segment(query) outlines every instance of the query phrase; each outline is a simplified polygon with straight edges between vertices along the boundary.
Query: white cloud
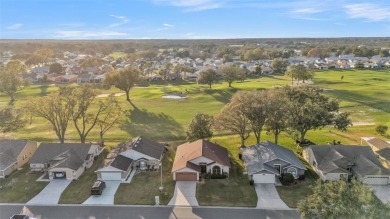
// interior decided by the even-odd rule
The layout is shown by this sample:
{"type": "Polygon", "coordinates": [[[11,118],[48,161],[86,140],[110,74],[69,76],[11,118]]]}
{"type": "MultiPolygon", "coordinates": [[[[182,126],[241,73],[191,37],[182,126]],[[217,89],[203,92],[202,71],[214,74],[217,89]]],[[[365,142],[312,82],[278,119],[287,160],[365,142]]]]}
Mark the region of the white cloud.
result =
{"type": "Polygon", "coordinates": [[[318,9],[312,8],[302,8],[300,9],[292,10],[291,13],[296,14],[314,14],[322,12],[323,11],[318,9]]]}
{"type": "Polygon", "coordinates": [[[162,4],[166,4],[178,7],[181,7],[185,9],[184,11],[187,12],[191,12],[207,10],[220,8],[224,6],[223,2],[225,1],[218,0],[220,1],[214,0],[154,0],[155,3],[162,4]]]}
{"type": "Polygon", "coordinates": [[[56,38],[69,39],[92,39],[90,38],[99,39],[104,39],[115,38],[128,35],[127,33],[119,32],[98,31],[84,31],[73,30],[69,31],[57,31],[57,35],[55,36],[56,38]]]}
{"type": "Polygon", "coordinates": [[[18,23],[17,24],[13,24],[5,28],[12,30],[20,29],[22,26],[22,24],[18,23]]]}
{"type": "Polygon", "coordinates": [[[174,27],[174,25],[166,23],[162,24],[162,27],[157,29],[156,31],[162,31],[170,29],[174,27]]]}
{"type": "Polygon", "coordinates": [[[359,4],[349,4],[344,6],[345,9],[350,18],[360,18],[365,19],[369,21],[375,21],[390,20],[390,8],[388,7],[381,7],[377,5],[368,3],[361,3],[359,4]]]}
{"type": "Polygon", "coordinates": [[[168,28],[170,28],[174,27],[174,25],[165,23],[162,25],[168,28]]]}
{"type": "Polygon", "coordinates": [[[117,27],[125,24],[129,22],[128,18],[127,18],[124,16],[112,15],[108,15],[115,18],[116,18],[120,20],[120,22],[117,22],[109,25],[108,27],[112,28],[113,27],[117,27]]]}

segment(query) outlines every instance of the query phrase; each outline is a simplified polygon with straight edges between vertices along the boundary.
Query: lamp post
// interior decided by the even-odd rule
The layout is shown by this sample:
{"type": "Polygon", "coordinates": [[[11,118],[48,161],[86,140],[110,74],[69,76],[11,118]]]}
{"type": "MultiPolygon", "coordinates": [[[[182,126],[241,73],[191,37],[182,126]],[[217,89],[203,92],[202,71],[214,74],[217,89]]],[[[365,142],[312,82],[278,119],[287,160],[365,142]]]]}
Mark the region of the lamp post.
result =
{"type": "Polygon", "coordinates": [[[161,158],[160,167],[160,185],[159,189],[162,194],[163,189],[162,180],[162,160],[161,158]]]}

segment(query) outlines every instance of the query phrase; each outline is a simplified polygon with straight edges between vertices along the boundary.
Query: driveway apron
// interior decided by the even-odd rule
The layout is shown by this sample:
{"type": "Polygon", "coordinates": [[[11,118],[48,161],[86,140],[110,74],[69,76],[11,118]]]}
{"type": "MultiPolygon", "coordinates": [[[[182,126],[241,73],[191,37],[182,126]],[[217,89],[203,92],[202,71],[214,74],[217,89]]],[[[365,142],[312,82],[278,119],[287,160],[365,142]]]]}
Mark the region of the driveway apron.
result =
{"type": "Polygon", "coordinates": [[[103,190],[102,195],[90,196],[83,204],[104,204],[110,205],[114,204],[114,198],[115,194],[121,183],[121,181],[104,181],[106,184],[106,188],[103,190]]]}
{"type": "Polygon", "coordinates": [[[255,185],[255,189],[258,197],[257,208],[266,209],[289,209],[289,207],[281,200],[279,195],[276,189],[274,184],[264,184],[256,183],[255,185]]]}
{"type": "Polygon", "coordinates": [[[26,203],[29,204],[39,205],[44,204],[58,204],[60,197],[62,193],[71,182],[71,180],[63,179],[54,179],[37,195],[28,202],[26,203]]]}
{"type": "Polygon", "coordinates": [[[191,182],[177,181],[175,187],[174,195],[168,204],[168,205],[173,206],[199,206],[198,202],[196,198],[196,182],[191,182]]]}

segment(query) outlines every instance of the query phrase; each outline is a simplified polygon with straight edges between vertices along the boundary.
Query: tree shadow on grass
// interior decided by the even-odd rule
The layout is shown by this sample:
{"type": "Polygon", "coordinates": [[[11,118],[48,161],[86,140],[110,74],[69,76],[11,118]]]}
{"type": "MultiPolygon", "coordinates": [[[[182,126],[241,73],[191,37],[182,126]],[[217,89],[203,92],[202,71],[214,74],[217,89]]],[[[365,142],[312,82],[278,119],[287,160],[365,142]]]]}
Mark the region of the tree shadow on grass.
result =
{"type": "Polygon", "coordinates": [[[149,111],[145,109],[136,109],[138,108],[128,111],[127,117],[123,123],[120,128],[125,131],[132,136],[136,136],[141,135],[148,138],[158,141],[180,140],[185,138],[185,133],[183,127],[172,117],[163,113],[156,114],[149,111]]]}
{"type": "Polygon", "coordinates": [[[220,102],[225,103],[225,104],[229,102],[232,96],[238,89],[234,88],[232,88],[231,87],[230,92],[225,90],[209,90],[211,89],[205,90],[205,93],[211,96],[216,100],[220,102]]]}

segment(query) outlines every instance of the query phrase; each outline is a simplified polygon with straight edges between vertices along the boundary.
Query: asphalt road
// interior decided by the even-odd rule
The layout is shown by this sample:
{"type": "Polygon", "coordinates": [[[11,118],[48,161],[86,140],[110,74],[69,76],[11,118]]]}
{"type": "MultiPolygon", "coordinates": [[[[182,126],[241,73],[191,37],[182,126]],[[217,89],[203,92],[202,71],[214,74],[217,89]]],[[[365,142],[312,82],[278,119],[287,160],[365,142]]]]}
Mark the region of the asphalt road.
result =
{"type": "Polygon", "coordinates": [[[299,218],[299,214],[294,210],[273,210],[265,209],[243,208],[198,207],[174,207],[160,206],[156,207],[152,206],[101,206],[65,205],[42,206],[26,205],[0,204],[0,219],[8,219],[14,214],[19,214],[24,208],[24,212],[29,213],[33,218],[42,219],[126,219],[198,219],[202,218],[219,219],[270,219],[274,218],[277,219],[281,218],[285,219],[294,218],[299,218]]]}

